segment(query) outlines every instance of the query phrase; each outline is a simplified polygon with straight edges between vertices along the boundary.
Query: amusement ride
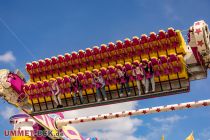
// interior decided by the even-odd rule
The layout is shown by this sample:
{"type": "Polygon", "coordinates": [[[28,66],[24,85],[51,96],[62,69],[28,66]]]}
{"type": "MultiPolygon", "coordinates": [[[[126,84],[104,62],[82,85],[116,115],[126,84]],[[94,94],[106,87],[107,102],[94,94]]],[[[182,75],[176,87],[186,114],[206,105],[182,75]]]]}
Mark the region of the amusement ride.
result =
{"type": "MultiPolygon", "coordinates": [[[[10,104],[22,110],[26,114],[18,114],[11,117],[10,121],[14,126],[14,130],[50,130],[55,134],[61,131],[62,136],[55,135],[40,137],[41,140],[54,139],[84,140],[78,131],[69,124],[80,123],[126,117],[134,115],[142,115],[186,109],[210,106],[210,99],[198,101],[160,106],[135,110],[130,110],[119,112],[89,116],[71,119],[64,119],[62,112],[65,111],[115,104],[125,102],[159,97],[185,93],[190,91],[190,82],[196,80],[201,80],[207,78],[207,71],[210,66],[210,34],[208,26],[203,19],[194,23],[188,30],[188,38],[186,43],[181,31],[170,27],[165,31],[160,29],[158,33],[152,32],[148,35],[144,34],[139,37],[135,36],[131,39],[127,38],[123,41],[119,40],[113,43],[104,44],[76,52],[68,53],[43,59],[26,64],[26,70],[30,77],[27,83],[23,74],[18,70],[14,72],[6,69],[0,70],[0,96],[10,104]]],[[[11,137],[16,140],[22,139],[19,137],[11,137]]],[[[27,139],[32,139],[32,135],[24,138],[27,139]]]]}

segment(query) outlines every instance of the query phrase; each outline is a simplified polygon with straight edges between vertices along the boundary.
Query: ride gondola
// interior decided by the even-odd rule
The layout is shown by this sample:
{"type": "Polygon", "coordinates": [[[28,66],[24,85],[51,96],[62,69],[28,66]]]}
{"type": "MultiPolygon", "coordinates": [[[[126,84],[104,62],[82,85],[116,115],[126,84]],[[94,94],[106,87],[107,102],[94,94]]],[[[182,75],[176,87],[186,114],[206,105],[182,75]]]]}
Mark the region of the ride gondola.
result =
{"type": "Polygon", "coordinates": [[[23,86],[24,91],[29,97],[29,102],[33,107],[32,115],[61,111],[78,109],[117,103],[123,102],[171,95],[180,93],[189,92],[189,78],[184,57],[186,53],[186,45],[180,31],[169,28],[167,32],[160,30],[158,34],[151,32],[149,36],[144,34],[139,38],[135,36],[131,40],[127,38],[123,42],[119,40],[114,43],[108,43],[108,45],[102,44],[101,47],[94,46],[92,49],[88,47],[85,51],[81,50],[77,52],[67,53],[64,55],[58,55],[58,57],[47,58],[44,60],[35,61],[26,64],[26,70],[30,76],[30,81],[23,86]],[[154,72],[155,91],[146,93],[143,83],[141,85],[141,95],[138,95],[135,78],[132,74],[133,66],[137,65],[141,67],[143,62],[151,66],[154,72]],[[105,90],[108,100],[104,101],[104,96],[102,102],[97,102],[96,92],[96,88],[93,83],[94,78],[93,73],[94,70],[98,72],[102,76],[105,81],[105,90]],[[59,86],[63,107],[57,109],[52,96],[49,80],[53,78],[59,86]],[[128,90],[124,89],[124,95],[120,97],[120,85],[122,84],[118,79],[117,69],[120,65],[128,77],[128,84],[132,94],[128,94],[128,90]],[[82,87],[82,98],[71,90],[72,81],[71,83],[71,75],[75,75],[82,87]],[[77,102],[74,101],[74,94],[76,94],[77,102]]]}

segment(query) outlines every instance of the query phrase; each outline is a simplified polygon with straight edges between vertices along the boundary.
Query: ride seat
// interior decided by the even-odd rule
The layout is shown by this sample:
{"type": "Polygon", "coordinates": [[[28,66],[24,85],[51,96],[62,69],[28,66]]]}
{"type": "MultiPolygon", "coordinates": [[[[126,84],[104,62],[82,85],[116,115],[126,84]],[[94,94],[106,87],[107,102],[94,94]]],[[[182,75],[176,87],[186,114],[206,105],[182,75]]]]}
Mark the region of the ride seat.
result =
{"type": "Polygon", "coordinates": [[[32,64],[30,63],[26,63],[25,69],[28,73],[30,77],[30,81],[34,82],[32,81],[34,81],[34,77],[33,73],[32,64]]]}
{"type": "MultiPolygon", "coordinates": [[[[125,72],[125,70],[122,64],[117,64],[115,67],[115,68],[120,69],[120,70],[125,72]]],[[[120,81],[116,81],[119,83],[117,84],[122,83],[126,83],[126,79],[123,77],[118,80],[120,81]]]]}
{"type": "Polygon", "coordinates": [[[30,94],[33,100],[35,98],[35,94],[33,90],[35,89],[35,86],[32,82],[29,86],[30,94]]]}
{"type": "Polygon", "coordinates": [[[116,57],[119,58],[122,56],[127,55],[125,53],[124,46],[123,42],[121,40],[117,40],[115,44],[115,48],[114,48],[116,53],[116,57]]]}
{"type": "Polygon", "coordinates": [[[173,48],[175,48],[179,46],[179,43],[177,37],[176,31],[171,27],[172,28],[168,28],[168,34],[170,42],[171,43],[173,48]]]}
{"type": "Polygon", "coordinates": [[[125,56],[122,57],[124,57],[124,61],[127,62],[132,62],[132,59],[134,55],[134,50],[133,49],[132,42],[129,38],[125,38],[127,39],[124,39],[124,45],[123,43],[124,52],[125,56]]]}
{"type": "Polygon", "coordinates": [[[41,80],[39,70],[38,62],[37,61],[33,61],[32,64],[32,68],[34,72],[33,75],[34,73],[34,82],[39,81],[41,80]]]}
{"type": "Polygon", "coordinates": [[[94,68],[94,60],[92,50],[91,48],[86,48],[85,55],[87,62],[87,69],[88,71],[92,71],[94,68]]]}
{"type": "Polygon", "coordinates": [[[94,69],[99,69],[101,67],[102,59],[101,61],[100,48],[98,46],[94,46],[92,50],[93,52],[94,61],[95,65],[94,64],[94,69]]]}
{"type": "Polygon", "coordinates": [[[168,61],[168,57],[164,55],[163,55],[159,57],[160,61],[161,73],[161,78],[160,76],[161,81],[165,81],[172,80],[171,77],[172,72],[172,68],[170,66],[168,61]]]}
{"type": "MultiPolygon", "coordinates": [[[[135,78],[132,74],[133,68],[132,64],[130,62],[126,62],[124,66],[125,66],[125,69],[126,71],[129,76],[129,81],[134,81],[135,79],[135,78]]],[[[138,63],[139,65],[138,60],[134,60],[133,64],[137,64],[138,63]]]]}
{"type": "Polygon", "coordinates": [[[107,49],[109,56],[108,55],[109,61],[109,66],[111,66],[112,64],[112,66],[116,65],[116,61],[118,58],[117,57],[116,46],[113,42],[109,42],[108,45],[108,49],[107,49]]]}
{"type": "Polygon", "coordinates": [[[87,81],[87,89],[91,89],[94,88],[93,81],[93,76],[91,72],[89,71],[85,71],[85,77],[87,81]]]}
{"type": "Polygon", "coordinates": [[[26,68],[25,66],[26,71],[30,74],[28,75],[32,75],[33,74],[32,65],[31,63],[26,63],[26,68]]]}
{"type": "Polygon", "coordinates": [[[53,74],[51,66],[52,60],[48,58],[45,58],[45,66],[47,74],[47,79],[49,79],[53,77],[53,74]]]}
{"type": "Polygon", "coordinates": [[[57,57],[53,56],[52,58],[51,56],[51,66],[54,79],[55,78],[59,76],[61,74],[59,72],[58,61],[57,57]]]}
{"type": "Polygon", "coordinates": [[[36,83],[31,83],[29,87],[31,92],[33,103],[38,103],[38,102],[39,98],[38,100],[39,97],[36,85],[34,84],[36,83]]]}
{"type": "Polygon", "coordinates": [[[148,41],[151,48],[151,51],[150,56],[153,57],[158,57],[159,55],[158,54],[159,48],[160,50],[159,44],[157,40],[157,36],[155,32],[150,32],[150,35],[148,41]]]}
{"type": "Polygon", "coordinates": [[[143,50],[142,59],[143,59],[147,58],[148,60],[149,56],[149,55],[151,51],[151,49],[148,43],[148,36],[146,34],[142,34],[141,37],[140,42],[140,46],[144,47],[143,48],[143,50]]]}
{"type": "Polygon", "coordinates": [[[102,67],[108,67],[109,63],[109,60],[108,55],[109,57],[108,53],[108,49],[106,44],[101,44],[100,48],[100,52],[101,58],[102,64],[101,62],[102,67]]]}
{"type": "Polygon", "coordinates": [[[83,50],[79,50],[78,53],[78,55],[80,63],[80,72],[85,72],[85,71],[87,67],[87,62],[85,56],[85,51],[83,50]]]}
{"type": "Polygon", "coordinates": [[[65,53],[64,57],[65,59],[64,58],[65,63],[65,67],[66,71],[65,73],[68,75],[72,74],[73,67],[71,61],[71,55],[69,53],[65,53]]]}
{"type": "Polygon", "coordinates": [[[164,55],[160,56],[160,63],[162,68],[162,72],[164,72],[161,74],[165,75],[169,75],[171,72],[170,66],[168,62],[168,57],[166,56],[162,56],[164,55]]]}
{"type": "Polygon", "coordinates": [[[183,56],[181,55],[179,55],[177,56],[180,63],[178,64],[180,64],[182,69],[179,75],[181,79],[182,78],[188,79],[189,77],[188,78],[188,73],[186,63],[183,56]]]}
{"type": "MultiPolygon", "coordinates": [[[[148,59],[144,59],[143,58],[142,63],[145,63],[148,67],[149,68],[152,66],[150,61],[148,59]]],[[[151,73],[149,72],[144,71],[144,69],[143,69],[146,80],[147,79],[152,77],[151,73]]]]}
{"type": "Polygon", "coordinates": [[[78,73],[79,71],[80,65],[79,64],[78,53],[74,51],[71,53],[72,58],[71,56],[71,61],[73,68],[73,73],[78,73]]]}
{"type": "Polygon", "coordinates": [[[36,89],[38,92],[39,102],[45,102],[46,101],[45,96],[47,96],[44,91],[43,82],[39,81],[36,83],[36,89]]]}
{"type": "Polygon", "coordinates": [[[114,66],[110,66],[108,67],[109,81],[109,85],[112,85],[117,84],[117,80],[116,77],[117,79],[117,74],[116,70],[114,66]]]}
{"type": "Polygon", "coordinates": [[[51,60],[51,66],[53,74],[54,79],[55,78],[59,76],[60,75],[59,70],[58,61],[57,57],[53,56],[54,57],[51,57],[52,62],[51,60]]]}
{"type": "Polygon", "coordinates": [[[63,78],[64,86],[65,93],[70,93],[70,82],[71,84],[70,77],[67,75],[66,74],[63,78]]]}
{"type": "Polygon", "coordinates": [[[47,96],[46,100],[48,101],[52,100],[50,98],[52,95],[51,89],[49,84],[47,80],[44,80],[43,83],[43,88],[46,98],[47,96]]]}
{"type": "Polygon", "coordinates": [[[186,45],[183,37],[180,31],[178,29],[177,31],[172,28],[168,28],[168,32],[169,40],[171,44],[171,48],[173,48],[173,52],[169,52],[171,53],[186,54],[186,52],[184,48],[186,47],[186,45]]]}
{"type": "Polygon", "coordinates": [[[132,39],[133,53],[132,52],[133,60],[141,60],[140,57],[141,59],[141,55],[143,55],[143,49],[141,45],[140,47],[140,39],[136,36],[135,35],[132,39]]]}
{"type": "Polygon", "coordinates": [[[87,89],[87,84],[86,79],[83,72],[79,72],[78,75],[77,73],[78,79],[82,86],[82,89],[85,90],[87,89]]]}
{"type": "Polygon", "coordinates": [[[39,60],[38,61],[38,67],[40,72],[40,76],[41,80],[46,80],[47,78],[45,66],[45,61],[41,59],[39,60]]]}
{"type": "Polygon", "coordinates": [[[60,72],[60,76],[64,76],[66,73],[65,61],[65,57],[62,55],[58,55],[57,57],[58,61],[59,71],[60,72]]]}
{"type": "Polygon", "coordinates": [[[159,61],[157,57],[153,57],[152,59],[151,57],[151,63],[154,71],[154,75],[157,77],[161,76],[161,70],[159,61]]]}
{"type": "Polygon", "coordinates": [[[127,62],[132,62],[134,56],[135,56],[134,46],[135,42],[134,44],[132,39],[131,41],[129,38],[125,38],[127,39],[124,39],[124,47],[126,52],[129,58],[130,56],[130,59],[126,60],[124,61],[127,62]]]}
{"type": "Polygon", "coordinates": [[[54,71],[58,69],[59,68],[58,64],[58,60],[57,57],[53,56],[52,58],[51,56],[51,67],[53,71],[54,69],[54,71]]]}
{"type": "Polygon", "coordinates": [[[179,58],[175,55],[177,54],[170,54],[169,57],[169,62],[172,66],[173,67],[173,71],[174,73],[178,73],[181,72],[182,66],[180,63],[179,58]]]}
{"type": "Polygon", "coordinates": [[[173,78],[170,79],[177,79],[181,76],[178,75],[181,73],[182,69],[182,64],[179,60],[179,59],[176,54],[170,54],[168,59],[169,65],[170,65],[172,70],[172,74],[169,76],[173,78]]]}
{"type": "Polygon", "coordinates": [[[159,38],[157,38],[160,43],[160,48],[161,52],[160,50],[159,55],[167,55],[167,51],[169,44],[168,40],[167,39],[167,35],[165,31],[163,30],[159,30],[158,37],[159,38]]]}
{"type": "Polygon", "coordinates": [[[45,80],[41,82],[42,86],[41,84],[42,88],[42,92],[46,101],[48,102],[51,101],[52,92],[51,91],[49,84],[47,80],[45,80]]]}
{"type": "Polygon", "coordinates": [[[43,100],[44,94],[42,90],[42,82],[41,81],[37,81],[35,84],[36,96],[38,99],[39,97],[39,102],[44,102],[44,98],[43,100]]]}
{"type": "Polygon", "coordinates": [[[117,40],[116,43],[115,47],[116,55],[114,58],[113,56],[111,57],[117,60],[116,62],[119,64],[124,64],[124,60],[126,59],[127,55],[126,51],[125,51],[123,42],[121,40],[117,40]]]}
{"type": "Polygon", "coordinates": [[[107,85],[107,87],[110,83],[109,84],[109,79],[108,70],[104,67],[100,68],[100,70],[101,74],[105,81],[105,85],[107,85]]]}
{"type": "Polygon", "coordinates": [[[63,78],[59,77],[57,77],[56,80],[58,84],[58,86],[60,87],[60,91],[63,95],[64,91],[65,93],[64,88],[64,83],[63,78]]]}

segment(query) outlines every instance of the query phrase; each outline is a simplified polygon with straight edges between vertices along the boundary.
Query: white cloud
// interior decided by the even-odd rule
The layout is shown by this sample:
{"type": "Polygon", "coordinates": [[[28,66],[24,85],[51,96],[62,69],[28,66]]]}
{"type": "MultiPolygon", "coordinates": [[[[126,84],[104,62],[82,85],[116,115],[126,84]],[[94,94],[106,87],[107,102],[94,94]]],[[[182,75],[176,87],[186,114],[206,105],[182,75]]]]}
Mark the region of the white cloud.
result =
{"type": "Polygon", "coordinates": [[[123,133],[119,133],[115,131],[109,131],[105,132],[99,131],[94,131],[90,133],[90,135],[95,136],[99,138],[99,140],[138,140],[138,139],[137,137],[130,135],[132,134],[123,133]]]}
{"type": "MultiPolygon", "coordinates": [[[[120,119],[104,121],[92,124],[87,124],[89,125],[84,127],[93,127],[95,128],[91,131],[88,130],[86,133],[89,135],[87,136],[95,136],[99,138],[101,140],[108,140],[112,139],[121,140],[121,139],[126,140],[136,140],[138,139],[134,136],[133,136],[138,127],[142,125],[142,120],[135,118],[133,119],[129,118],[123,118],[125,119],[120,119]]],[[[83,125],[85,125],[84,123],[83,125]]]]}
{"type": "MultiPolygon", "coordinates": [[[[80,133],[84,133],[85,135],[89,137],[94,136],[98,137],[101,140],[108,140],[112,139],[121,140],[119,139],[128,140],[136,140],[138,139],[134,136],[133,136],[138,127],[142,125],[143,121],[137,118],[132,118],[128,117],[126,118],[109,120],[94,122],[85,123],[79,124],[74,125],[74,126],[80,133]]],[[[98,107],[96,108],[91,108],[73,111],[64,113],[65,118],[72,118],[77,117],[94,115],[106,113],[111,113],[128,110],[136,109],[137,103],[138,102],[126,102],[128,103],[123,103],[98,107]]]]}
{"type": "Polygon", "coordinates": [[[157,117],[153,118],[154,121],[162,123],[164,122],[169,123],[174,123],[180,120],[188,118],[186,116],[172,115],[174,116],[164,117],[157,117]]]}
{"type": "Polygon", "coordinates": [[[147,129],[149,129],[149,133],[145,134],[147,135],[141,136],[140,136],[138,140],[150,140],[161,139],[161,136],[164,135],[166,137],[170,135],[173,130],[173,129],[176,125],[175,124],[179,121],[183,119],[185,119],[188,117],[184,116],[175,115],[167,117],[162,116],[164,117],[159,117],[153,118],[153,121],[159,124],[152,123],[152,124],[150,123],[146,124],[147,129]]]}
{"type": "Polygon", "coordinates": [[[168,135],[172,132],[174,125],[175,124],[167,124],[167,123],[165,124],[161,123],[161,124],[156,126],[155,124],[155,126],[150,124],[149,125],[147,129],[149,129],[149,132],[145,135],[144,136],[140,136],[138,140],[152,140],[161,139],[162,134],[163,135],[167,137],[167,135],[168,135]]]}
{"type": "Polygon", "coordinates": [[[199,132],[199,138],[202,140],[202,139],[205,140],[210,140],[210,132],[209,134],[210,130],[210,127],[207,127],[209,128],[205,128],[200,134],[199,132]]]}
{"type": "Polygon", "coordinates": [[[0,56],[0,62],[8,63],[12,63],[16,61],[16,60],[15,56],[14,56],[12,51],[9,51],[1,55],[0,56]]]}
{"type": "Polygon", "coordinates": [[[8,119],[12,116],[17,113],[16,110],[12,107],[7,107],[9,106],[5,107],[5,109],[0,112],[0,114],[4,119],[8,119]]]}

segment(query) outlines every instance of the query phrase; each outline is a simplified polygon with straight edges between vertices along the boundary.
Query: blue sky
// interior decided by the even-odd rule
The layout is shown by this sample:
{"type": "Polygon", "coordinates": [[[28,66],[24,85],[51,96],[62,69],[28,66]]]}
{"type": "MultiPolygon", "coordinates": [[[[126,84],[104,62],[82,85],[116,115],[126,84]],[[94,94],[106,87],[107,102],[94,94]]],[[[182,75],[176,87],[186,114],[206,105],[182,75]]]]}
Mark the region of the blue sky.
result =
{"type": "MultiPolygon", "coordinates": [[[[93,1],[65,0],[58,1],[47,0],[43,1],[39,0],[34,1],[20,0],[6,1],[8,0],[0,0],[0,68],[6,68],[12,70],[18,68],[24,72],[25,63],[35,60],[82,49],[120,39],[122,40],[127,37],[138,36],[144,33],[148,34],[152,31],[158,32],[159,29],[166,29],[169,27],[173,27],[177,29],[186,30],[197,20],[203,19],[210,24],[209,10],[210,1],[206,0],[202,0],[198,1],[194,0],[162,0],[158,1],[146,0],[118,0],[114,1],[110,0],[91,0],[93,1]]],[[[124,134],[130,135],[125,139],[139,139],[144,140],[159,139],[163,133],[166,140],[184,140],[186,136],[193,131],[195,136],[196,140],[210,140],[210,108],[201,108],[199,109],[188,110],[166,113],[162,113],[138,117],[134,117],[121,121],[126,121],[131,124],[125,124],[133,127],[132,132],[124,134]]],[[[209,93],[210,87],[207,83],[210,83],[210,79],[191,82],[191,92],[187,94],[178,95],[134,102],[129,103],[131,109],[135,108],[139,108],[170,104],[203,99],[207,99],[210,97],[209,93]]],[[[8,138],[3,138],[3,129],[11,129],[11,125],[8,122],[7,116],[14,112],[18,112],[14,107],[10,106],[2,101],[0,101],[0,120],[0,139],[10,139],[8,138]]],[[[112,135],[109,130],[100,129],[94,130],[88,134],[100,135],[112,135]]],[[[117,134],[122,135],[123,131],[119,131],[115,130],[117,134]]],[[[83,129],[82,132],[86,135],[87,130],[83,129]]],[[[113,128],[111,123],[106,128],[113,128]]],[[[115,120],[112,123],[121,123],[115,120]]],[[[109,111],[107,107],[105,110],[109,111]]]]}

